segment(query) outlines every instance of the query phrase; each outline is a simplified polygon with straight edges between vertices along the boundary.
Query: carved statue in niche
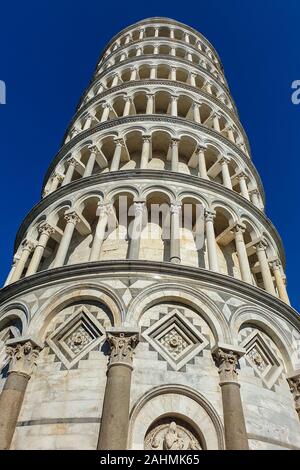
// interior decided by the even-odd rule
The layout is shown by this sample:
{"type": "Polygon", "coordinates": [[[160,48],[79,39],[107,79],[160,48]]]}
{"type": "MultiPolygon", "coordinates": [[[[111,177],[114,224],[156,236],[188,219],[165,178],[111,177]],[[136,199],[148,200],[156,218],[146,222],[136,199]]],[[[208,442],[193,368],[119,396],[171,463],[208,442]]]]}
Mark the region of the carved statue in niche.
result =
{"type": "Polygon", "coordinates": [[[169,420],[164,419],[159,421],[147,434],[145,440],[145,450],[202,450],[200,440],[189,425],[181,420],[169,420]]]}

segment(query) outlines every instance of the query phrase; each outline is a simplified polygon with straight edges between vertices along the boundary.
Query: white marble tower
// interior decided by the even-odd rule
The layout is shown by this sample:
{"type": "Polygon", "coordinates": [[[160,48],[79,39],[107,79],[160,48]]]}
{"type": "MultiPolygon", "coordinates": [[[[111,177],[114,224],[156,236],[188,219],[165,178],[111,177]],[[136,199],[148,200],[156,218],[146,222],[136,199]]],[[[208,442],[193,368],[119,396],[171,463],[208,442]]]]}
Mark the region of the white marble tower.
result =
{"type": "Polygon", "coordinates": [[[285,259],[281,239],[264,211],[265,196],[260,178],[252,162],[250,147],[228,87],[220,59],[214,48],[199,32],[188,26],[168,18],[150,18],[127,27],[112,39],[101,55],[91,81],[81,100],[58,153],[50,164],[44,182],[42,199],[25,218],[17,234],[13,264],[5,285],[0,292],[0,449],[300,449],[299,315],[289,304],[284,271],[285,259]]]}

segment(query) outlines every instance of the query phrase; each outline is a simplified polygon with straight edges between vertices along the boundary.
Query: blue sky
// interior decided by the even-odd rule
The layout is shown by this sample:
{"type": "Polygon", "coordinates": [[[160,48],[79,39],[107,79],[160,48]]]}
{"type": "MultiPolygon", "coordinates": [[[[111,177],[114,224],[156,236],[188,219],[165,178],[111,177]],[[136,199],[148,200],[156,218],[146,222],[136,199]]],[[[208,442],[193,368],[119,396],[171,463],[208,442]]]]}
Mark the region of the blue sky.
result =
{"type": "Polygon", "coordinates": [[[0,282],[4,281],[11,263],[15,234],[24,217],[39,200],[42,181],[48,165],[59,149],[63,135],[81,95],[90,79],[100,52],[113,35],[131,23],[150,16],[167,16],[186,23],[202,32],[213,44],[221,57],[232,94],[238,107],[241,120],[249,137],[254,162],[262,178],[267,198],[266,212],[279,231],[286,249],[288,289],[293,306],[300,309],[298,281],[300,264],[298,207],[299,203],[300,137],[300,107],[291,103],[291,82],[300,79],[299,29],[300,11],[298,0],[217,0],[210,2],[199,0],[181,2],[153,0],[149,2],[133,1],[121,2],[116,0],[111,2],[62,0],[26,1],[17,0],[1,6],[0,42],[1,46],[0,79],[7,83],[7,105],[0,105],[0,153],[1,157],[0,190],[2,205],[1,221],[0,282]]]}

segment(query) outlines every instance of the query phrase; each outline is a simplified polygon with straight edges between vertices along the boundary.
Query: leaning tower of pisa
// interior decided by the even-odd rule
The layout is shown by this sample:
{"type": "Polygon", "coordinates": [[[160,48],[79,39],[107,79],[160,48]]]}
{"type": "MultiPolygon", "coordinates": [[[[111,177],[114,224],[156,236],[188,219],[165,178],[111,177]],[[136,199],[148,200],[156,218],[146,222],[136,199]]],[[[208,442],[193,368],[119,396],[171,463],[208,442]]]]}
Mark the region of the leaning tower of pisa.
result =
{"type": "Polygon", "coordinates": [[[300,324],[298,314],[289,304],[284,271],[285,261],[281,238],[263,210],[265,199],[261,180],[252,162],[249,144],[227,84],[221,62],[214,48],[199,32],[188,26],[168,18],[150,18],[127,27],[113,38],[104,50],[67,130],[61,147],[46,173],[41,200],[26,216],[16,236],[13,263],[5,285],[0,292],[0,449],[126,449],[183,450],[228,449],[300,449],[300,385],[299,356],[300,324]]]}

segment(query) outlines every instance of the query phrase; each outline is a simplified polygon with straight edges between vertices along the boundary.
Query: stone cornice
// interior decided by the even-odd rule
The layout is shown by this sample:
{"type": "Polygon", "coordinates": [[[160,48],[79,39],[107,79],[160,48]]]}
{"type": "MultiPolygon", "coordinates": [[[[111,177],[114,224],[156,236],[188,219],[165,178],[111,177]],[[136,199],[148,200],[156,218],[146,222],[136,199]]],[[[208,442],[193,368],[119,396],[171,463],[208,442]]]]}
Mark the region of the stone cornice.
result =
{"type": "Polygon", "coordinates": [[[0,303],[1,307],[8,300],[12,301],[19,295],[24,294],[37,288],[56,284],[62,281],[69,281],[77,278],[86,279],[97,276],[115,276],[119,278],[122,275],[159,275],[174,278],[184,279],[188,282],[193,281],[201,282],[205,287],[210,288],[216,287],[220,289],[227,290],[233,293],[236,292],[238,296],[253,305],[253,301],[263,308],[270,310],[276,315],[288,321],[296,328],[300,331],[300,317],[297,311],[276,297],[259,288],[242,281],[226,275],[217,273],[209,270],[165,262],[134,260],[136,261],[124,260],[114,260],[112,269],[112,260],[106,260],[108,261],[83,263],[46,270],[24,278],[1,289],[0,292],[0,303]]]}
{"type": "Polygon", "coordinates": [[[155,24],[159,24],[163,25],[165,24],[179,27],[185,29],[189,31],[199,38],[202,42],[210,48],[215,55],[219,63],[222,70],[223,70],[223,65],[218,53],[214,47],[207,38],[206,38],[198,31],[194,28],[190,27],[190,26],[173,19],[164,17],[151,17],[139,21],[133,24],[128,26],[122,30],[117,33],[109,42],[105,47],[101,53],[99,57],[98,62],[102,56],[117,39],[125,34],[132,29],[148,24],[151,25],[155,24]]]}
{"type": "Polygon", "coordinates": [[[62,158],[79,142],[87,138],[100,131],[113,128],[119,125],[123,124],[139,122],[160,122],[183,125],[195,130],[198,132],[201,131],[205,135],[212,136],[226,145],[239,155],[256,177],[259,189],[264,201],[264,190],[258,173],[250,158],[241,151],[239,147],[223,136],[218,132],[208,128],[205,126],[192,121],[188,121],[184,118],[178,117],[155,115],[135,115],[133,116],[121,117],[101,123],[90,129],[81,132],[62,147],[51,163],[46,173],[43,183],[43,188],[44,188],[51,173],[62,158]]]}
{"type": "Polygon", "coordinates": [[[215,104],[225,112],[229,116],[230,116],[243,135],[248,147],[248,139],[244,129],[237,115],[232,110],[216,97],[194,86],[181,82],[165,79],[148,79],[146,80],[138,80],[126,82],[104,91],[91,98],[86,104],[77,110],[66,130],[63,140],[65,140],[75,121],[90,107],[97,102],[110,95],[119,91],[125,90],[128,88],[135,88],[145,86],[149,86],[160,85],[187,90],[200,96],[215,104]]]}
{"type": "MultiPolygon", "coordinates": [[[[111,72],[119,68],[120,66],[134,64],[141,61],[148,60],[156,59],[161,59],[166,60],[172,62],[178,62],[186,66],[188,61],[175,56],[165,55],[152,55],[148,54],[132,58],[132,57],[111,66],[99,74],[94,73],[94,75],[90,81],[85,91],[81,97],[77,106],[78,109],[82,101],[91,87],[95,85],[99,79],[111,72]]],[[[231,101],[234,107],[237,113],[237,108],[231,95],[228,88],[206,69],[198,64],[193,64],[190,62],[188,62],[190,67],[196,68],[206,75],[219,85],[226,94],[231,101]]]]}
{"type": "Polygon", "coordinates": [[[105,183],[120,181],[128,179],[132,180],[133,184],[135,180],[146,179],[152,179],[154,183],[158,180],[162,181],[166,181],[169,186],[171,181],[186,184],[189,188],[192,184],[197,188],[207,190],[214,190],[218,195],[222,195],[228,199],[234,201],[238,206],[246,209],[252,212],[273,237],[280,253],[280,257],[285,267],[285,256],[282,241],[275,227],[265,214],[244,197],[220,184],[194,176],[186,175],[182,173],[165,170],[148,170],[136,169],[134,170],[123,170],[115,172],[110,172],[79,179],[60,188],[47,196],[32,208],[23,221],[17,233],[15,244],[15,252],[23,238],[25,232],[32,221],[45,209],[59,198],[64,197],[75,191],[87,188],[96,184],[100,186],[105,183]]]}
{"type": "MultiPolygon", "coordinates": [[[[202,51],[197,48],[191,44],[185,43],[187,42],[177,39],[173,39],[165,37],[149,37],[141,39],[137,39],[125,45],[125,44],[119,47],[114,51],[111,51],[111,53],[101,61],[97,63],[96,70],[98,70],[101,64],[101,68],[105,63],[111,59],[111,57],[133,46],[138,45],[141,43],[146,43],[146,44],[166,42],[192,49],[193,51],[198,53],[202,57],[208,61],[212,66],[216,68],[218,72],[223,78],[225,82],[225,85],[228,89],[228,85],[223,70],[217,65],[202,51]]],[[[187,59],[182,58],[189,64],[194,64],[187,59]]],[[[157,55],[160,56],[160,54],[157,55]]]]}

